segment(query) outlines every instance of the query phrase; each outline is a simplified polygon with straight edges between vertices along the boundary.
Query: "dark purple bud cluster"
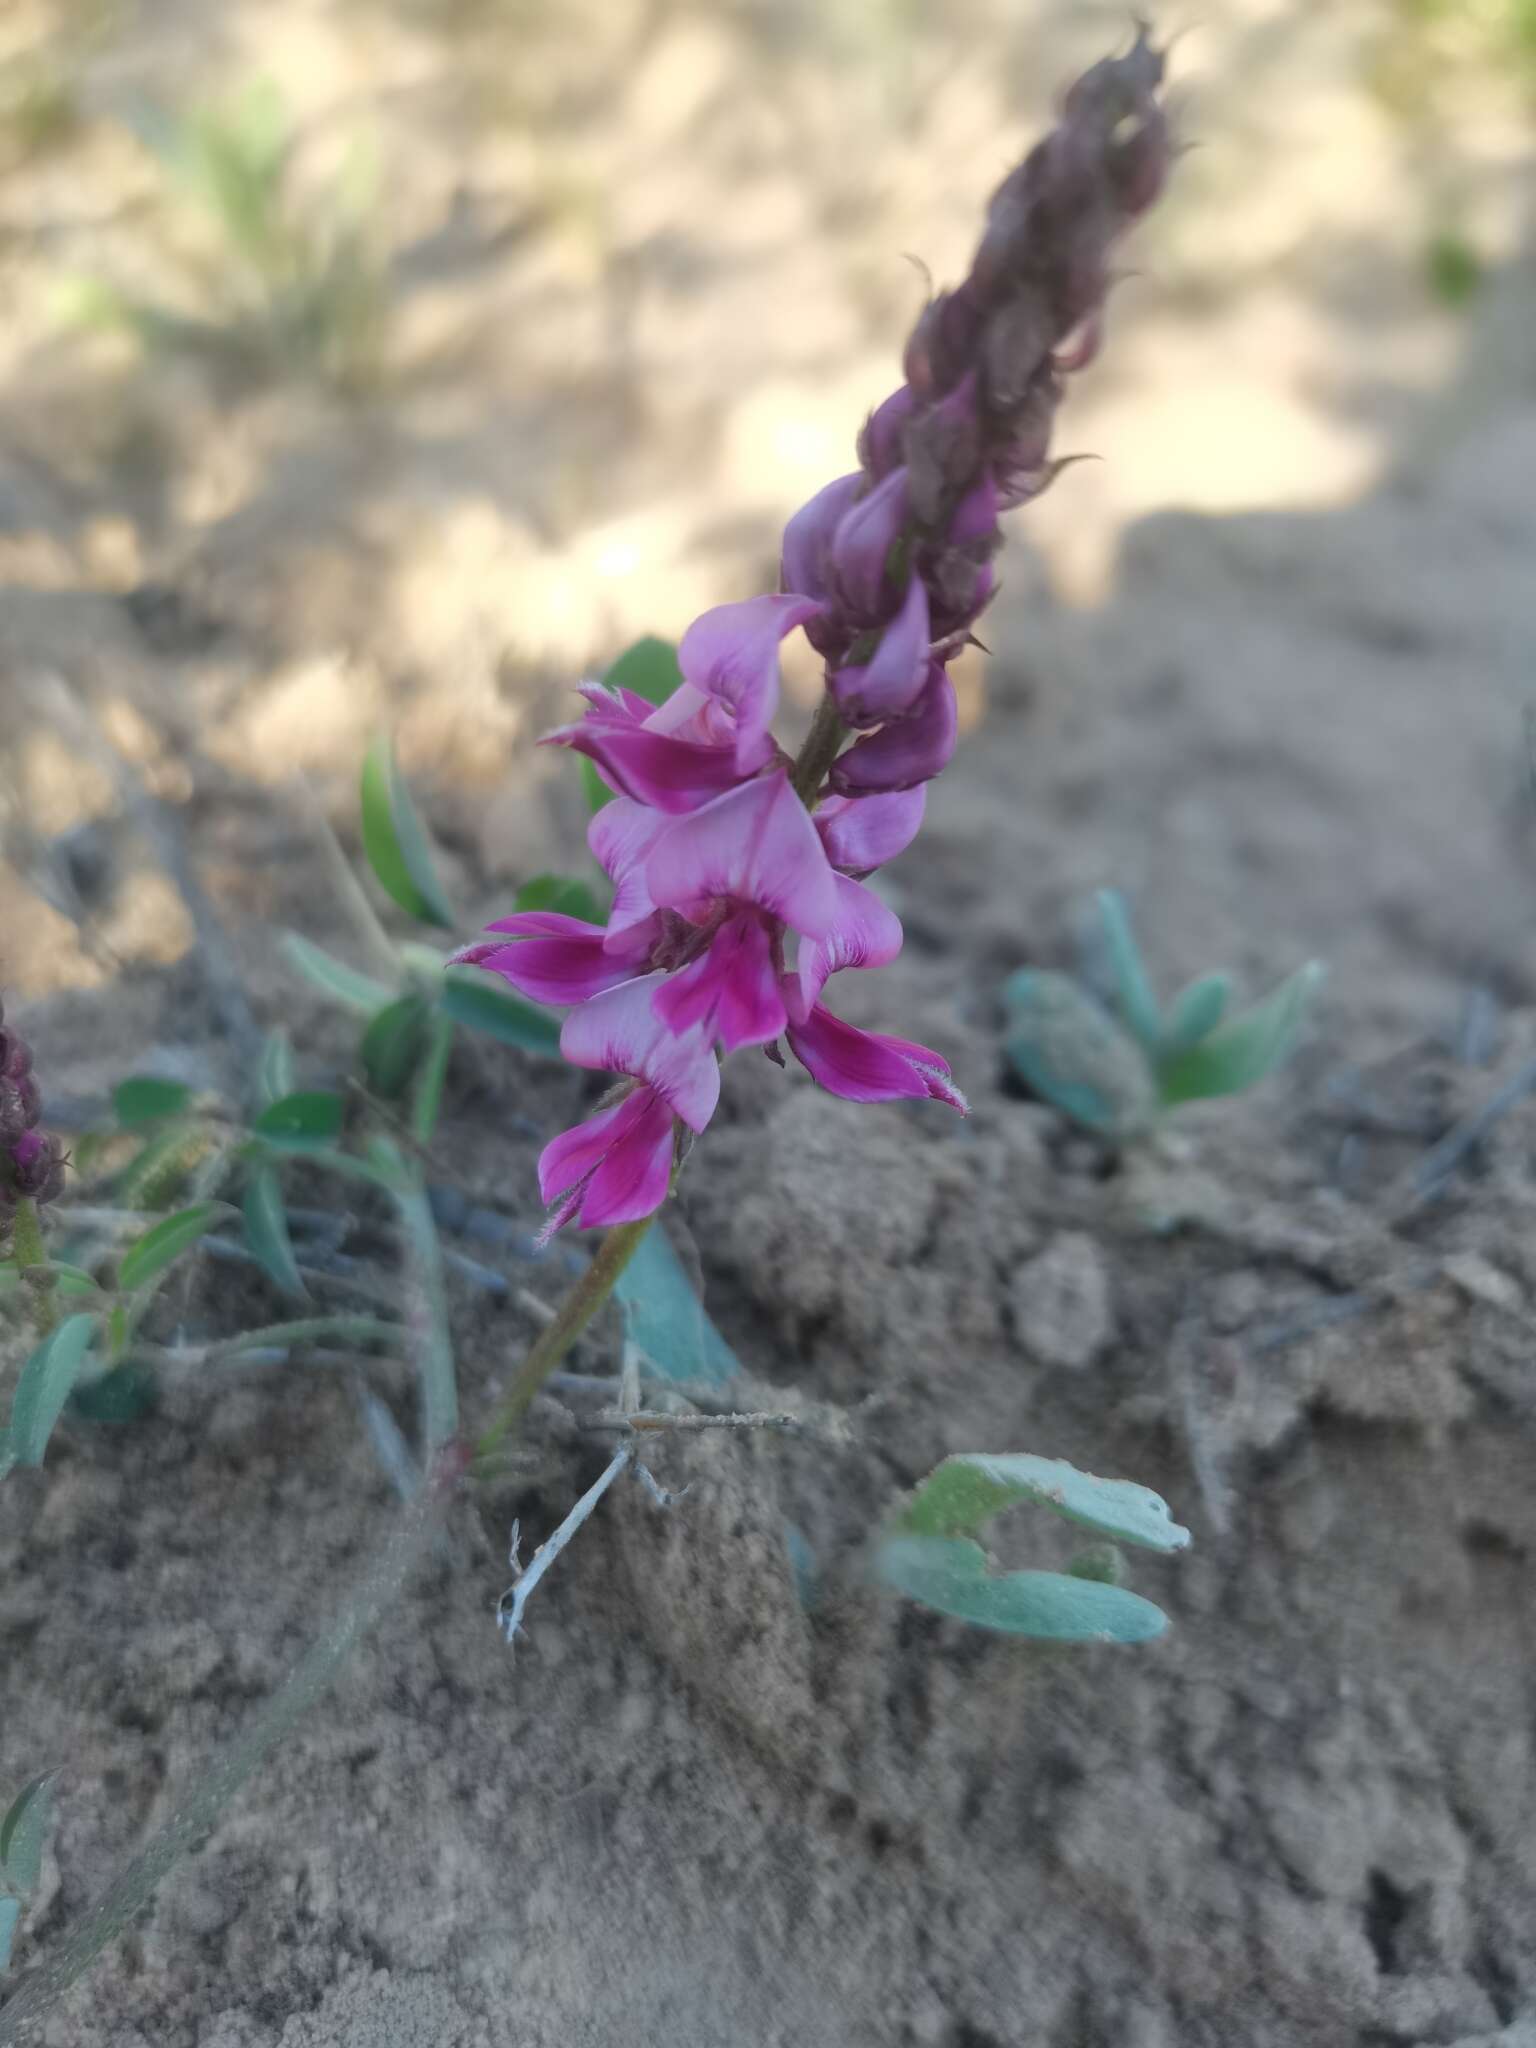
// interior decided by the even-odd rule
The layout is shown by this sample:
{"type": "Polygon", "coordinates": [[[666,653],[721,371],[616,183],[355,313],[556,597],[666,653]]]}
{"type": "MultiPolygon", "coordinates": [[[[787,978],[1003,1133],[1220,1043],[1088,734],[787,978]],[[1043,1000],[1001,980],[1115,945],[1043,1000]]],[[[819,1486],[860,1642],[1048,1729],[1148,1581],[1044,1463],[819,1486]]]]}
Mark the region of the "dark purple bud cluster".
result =
{"type": "Polygon", "coordinates": [[[26,1196],[41,1204],[55,1198],[63,1186],[63,1160],[58,1142],[41,1130],[41,1099],[32,1071],[32,1052],[14,1029],[5,1025],[3,1007],[0,1003],[0,1247],[9,1242],[17,1202],[26,1196]]]}
{"type": "Polygon", "coordinates": [[[792,518],[784,536],[782,588],[816,598],[821,608],[805,630],[826,661],[828,687],[843,725],[869,733],[833,763],[830,789],[851,796],[913,787],[941,772],[953,748],[957,713],[947,668],[994,594],[1000,514],[1041,494],[1061,467],[1048,452],[1064,376],[1093,360],[1101,342],[1111,249],[1163,189],[1171,154],[1166,116],[1158,100],[1164,61],[1142,31],[1126,56],[1098,63],[1066,93],[1059,122],[997,189],[969,275],[960,286],[929,301],[904,352],[905,383],[869,418],[859,443],[860,470],[829,485],[792,518]]]}

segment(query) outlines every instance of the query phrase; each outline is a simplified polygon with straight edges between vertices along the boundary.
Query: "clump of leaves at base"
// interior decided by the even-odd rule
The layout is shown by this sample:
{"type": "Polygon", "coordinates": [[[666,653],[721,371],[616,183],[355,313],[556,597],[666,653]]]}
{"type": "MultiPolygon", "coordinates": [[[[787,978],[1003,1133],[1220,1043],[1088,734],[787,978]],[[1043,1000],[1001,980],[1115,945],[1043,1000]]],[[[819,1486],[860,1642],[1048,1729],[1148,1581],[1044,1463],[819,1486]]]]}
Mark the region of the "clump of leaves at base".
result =
{"type": "Polygon", "coordinates": [[[1004,984],[1005,1048],[1013,1068],[1032,1090],[1076,1122],[1120,1142],[1146,1133],[1165,1112],[1184,1102],[1242,1093],[1271,1075],[1292,1052],[1324,970],[1316,961],[1301,967],[1258,1003],[1231,1015],[1232,977],[1219,971],[1199,976],[1164,1007],[1153,990],[1120,894],[1106,890],[1097,897],[1112,1001],[1106,1003],[1074,976],[1048,970],[1021,969],[1004,984]]]}
{"type": "Polygon", "coordinates": [[[995,1631],[1043,1641],[1136,1643],[1158,1637],[1169,1625],[1163,1610],[1117,1583],[1118,1569],[1100,1545],[1064,1572],[1034,1570],[995,1573],[975,1534],[993,1517],[1018,1503],[1045,1507],[1101,1537],[1170,1554],[1187,1547],[1190,1532],[1175,1523],[1163,1498],[1133,1481],[1100,1479],[1059,1461],[1028,1454],[963,1453],[949,1457],[923,1482],[880,1543],[877,1559],[879,1574],[893,1589],[939,1612],[995,1631]]]}

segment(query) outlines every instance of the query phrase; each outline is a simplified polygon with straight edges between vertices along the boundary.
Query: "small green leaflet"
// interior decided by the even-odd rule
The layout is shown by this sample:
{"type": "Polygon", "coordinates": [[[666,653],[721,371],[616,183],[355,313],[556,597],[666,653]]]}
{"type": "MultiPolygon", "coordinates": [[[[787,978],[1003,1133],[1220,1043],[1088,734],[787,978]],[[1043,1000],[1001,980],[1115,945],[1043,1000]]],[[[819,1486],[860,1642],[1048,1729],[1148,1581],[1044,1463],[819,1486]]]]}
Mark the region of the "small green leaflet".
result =
{"type": "Polygon", "coordinates": [[[339,1005],[371,1015],[390,1001],[393,993],[389,987],[339,961],[298,933],[287,931],[280,936],[280,947],[291,966],[339,1005]]]}
{"type": "Polygon", "coordinates": [[[280,1181],[276,1170],[267,1164],[255,1167],[248,1175],[242,1207],[244,1237],[247,1246],[277,1288],[288,1296],[301,1297],[306,1293],[293,1250],[280,1181]]]}
{"type": "Polygon", "coordinates": [[[361,781],[362,836],[367,857],[381,886],[402,909],[424,922],[451,930],[455,919],[434,869],[424,828],[394,758],[392,743],[383,735],[371,745],[365,757],[361,781]]]}
{"type": "Polygon", "coordinates": [[[291,1041],[285,1028],[279,1026],[269,1031],[264,1040],[258,1065],[256,1093],[259,1108],[267,1107],[292,1091],[294,1083],[294,1066],[291,1041]]]}
{"type": "Polygon", "coordinates": [[[559,1053],[560,1025],[550,1012],[514,996],[475,969],[449,969],[443,976],[441,1000],[443,1009],[454,1022],[526,1051],[548,1055],[559,1053]]]}
{"type": "Polygon", "coordinates": [[[1266,1077],[1285,1060],[1297,1040],[1307,1007],[1326,973],[1320,962],[1311,962],[1296,972],[1261,1002],[1222,1025],[1185,1052],[1165,1063],[1159,1076],[1163,1104],[1238,1093],[1266,1077]]]}
{"type": "Polygon", "coordinates": [[[1130,923],[1125,900],[1118,891],[1105,889],[1098,892],[1098,906],[1119,1008],[1125,1024],[1151,1056],[1162,1038],[1161,1013],[1130,923]]]}
{"type": "Polygon", "coordinates": [[[1215,1030],[1221,1022],[1231,995],[1231,978],[1220,972],[1206,975],[1192,982],[1174,999],[1164,1031],[1159,1054],[1160,1068],[1172,1059],[1188,1051],[1215,1030]]]}
{"type": "Polygon", "coordinates": [[[373,1017],[362,1036],[359,1055],[370,1089],[388,1102],[406,1091],[426,1045],[430,1008],[426,997],[413,991],[388,1004],[373,1017]]]}
{"type": "Polygon", "coordinates": [[[1043,1506],[1091,1530],[1124,1542],[1168,1553],[1187,1547],[1190,1532],[1173,1522],[1167,1503],[1154,1491],[1128,1480],[1104,1479],[1081,1471],[1066,1462],[1023,1453],[995,1454],[959,1453],[945,1459],[918,1489],[901,1520],[902,1531],[915,1536],[948,1537],[974,1534],[989,1518],[1019,1502],[1043,1506]]]}
{"type": "Polygon", "coordinates": [[[192,1088],[176,1081],[150,1076],[138,1076],[125,1079],[113,1091],[113,1107],[119,1126],[124,1129],[135,1129],[181,1114],[191,1103],[193,1096],[192,1088]]]}
{"type": "Polygon", "coordinates": [[[124,1255],[119,1269],[118,1284],[122,1291],[132,1293],[153,1280],[218,1223],[231,1213],[227,1205],[216,1200],[192,1205],[160,1220],[136,1240],[124,1255]]]}
{"type": "Polygon", "coordinates": [[[19,1376],[13,1400],[8,1445],[9,1455],[16,1464],[35,1467],[42,1463],[48,1440],[86,1359],[97,1324],[96,1316],[79,1312],[65,1319],[30,1355],[19,1376]]]}
{"type": "Polygon", "coordinates": [[[579,878],[548,873],[535,876],[517,891],[513,904],[514,912],[551,911],[601,925],[605,914],[593,889],[579,878]]]}
{"type": "Polygon", "coordinates": [[[682,1386],[722,1387],[741,1374],[739,1359],[708,1316],[668,1237],[656,1223],[641,1240],[613,1291],[623,1310],[628,1339],[640,1350],[657,1376],[682,1386]]]}
{"type": "Polygon", "coordinates": [[[267,1107],[254,1121],[251,1127],[254,1134],[276,1148],[301,1151],[326,1144],[340,1134],[344,1119],[344,1106],[340,1095],[327,1091],[300,1091],[281,1098],[267,1107]]]}
{"type": "MultiPolygon", "coordinates": [[[[656,705],[664,703],[683,680],[674,645],[656,636],[644,636],[619,655],[602,679],[610,688],[627,690],[656,705]]],[[[614,794],[602,780],[591,762],[583,757],[581,761],[582,777],[590,808],[594,812],[602,808],[614,794]]]]}
{"type": "Polygon", "coordinates": [[[1041,1641],[1141,1643],[1163,1634],[1168,1617],[1152,1603],[1120,1587],[1067,1574],[1028,1570],[1002,1574],[989,1573],[984,1552],[969,1539],[898,1535],[881,1543],[877,1560],[880,1576],[892,1587],[929,1608],[977,1626],[1041,1641]]]}
{"type": "Polygon", "coordinates": [[[25,1894],[35,1889],[40,1873],[42,1847],[51,1813],[52,1789],[57,1773],[50,1771],[33,1778],[12,1802],[0,1824],[0,1863],[6,1881],[14,1891],[25,1894]]]}

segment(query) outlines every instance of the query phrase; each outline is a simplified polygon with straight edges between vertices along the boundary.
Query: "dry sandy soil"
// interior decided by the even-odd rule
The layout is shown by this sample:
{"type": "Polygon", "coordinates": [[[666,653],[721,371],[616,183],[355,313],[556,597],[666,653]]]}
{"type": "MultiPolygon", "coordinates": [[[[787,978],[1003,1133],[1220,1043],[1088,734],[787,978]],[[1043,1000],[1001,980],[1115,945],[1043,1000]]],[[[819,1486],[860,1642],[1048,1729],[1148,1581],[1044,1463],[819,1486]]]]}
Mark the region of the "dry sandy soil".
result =
{"type": "MultiPolygon", "coordinates": [[[[1202,144],[1136,248],[1108,358],[1075,396],[1063,444],[1099,450],[1022,522],[967,700],[972,730],[889,888],[909,932],[903,960],[849,993],[848,1013],[944,1048],[975,1114],[852,1109],[743,1055],[669,1224],[760,1391],[816,1418],[802,1438],[674,1443],[657,1471],[692,1490],[670,1514],[617,1491],[546,1586],[515,1660],[491,1626],[508,1518],[542,1534],[598,1464],[547,1412],[524,1480],[469,1512],[324,1705],[40,2033],[48,2048],[773,2048],[1536,2047],[1536,1107],[1517,1100],[1427,1198],[1415,1177],[1427,1151],[1536,1055],[1536,834],[1522,732],[1536,610],[1536,274],[1522,238],[1530,138],[1511,65],[1405,9],[1217,0],[1177,53],[1185,126],[1202,144]],[[1068,963],[1088,891],[1122,885],[1167,981],[1227,962],[1255,986],[1315,954],[1332,974],[1304,1055],[1253,1099],[1191,1114],[1160,1153],[1117,1163],[1006,1081],[995,991],[1019,963],[1068,963]],[[1026,1447],[1155,1485],[1196,1532],[1190,1554],[1134,1573],[1175,1624],[1154,1647],[1047,1655],[892,1604],[866,1582],[865,1532],[947,1450],[1026,1447]],[[1425,242],[1450,217],[1487,256],[1485,290],[1454,312],[1425,288],[1425,242]],[[816,1603],[796,1595],[785,1518],[815,1550],[816,1603]]],[[[146,5],[38,16],[78,95],[75,126],[1,175],[0,706],[8,784],[3,975],[58,1098],[81,1105],[148,1062],[234,1089],[245,1057],[229,995],[120,779],[166,804],[258,1020],[288,1019],[316,1076],[346,1057],[345,1036],[284,977],[274,926],[349,947],[292,784],[302,768],[346,835],[359,745],[393,718],[471,928],[535,868],[579,858],[580,802],[567,774],[528,744],[582,666],[766,581],[782,516],[845,460],[921,291],[902,251],[954,272],[983,195],[1063,77],[1122,31],[1115,8],[838,8],[146,5]],[[379,137],[394,306],[383,391],[361,404],[51,330],[48,291],[65,274],[155,272],[158,187],[122,124],[144,103],[264,70],[279,76],[320,152],[366,123],[379,137]]],[[[347,1387],[320,1376],[169,1385],[155,1420],[117,1431],[66,1423],[46,1464],[0,1492],[0,1786],[60,1765],[59,1821],[17,1960],[48,1951],[302,1651],[392,1514],[347,1387]]],[[[504,1054],[455,1066],[443,1139],[459,1173],[531,1223],[535,1142],[584,1100],[575,1077],[504,1054]]],[[[463,1281],[454,1299],[466,1403],[481,1405],[529,1334],[524,1316],[463,1281]]],[[[199,1329],[271,1316],[272,1299],[224,1278],[190,1297],[199,1329]]],[[[549,1275],[468,1237],[449,1242],[539,1288],[549,1275]]],[[[1052,1533],[1019,1521],[1008,1555],[1050,1559],[1052,1533]]]]}

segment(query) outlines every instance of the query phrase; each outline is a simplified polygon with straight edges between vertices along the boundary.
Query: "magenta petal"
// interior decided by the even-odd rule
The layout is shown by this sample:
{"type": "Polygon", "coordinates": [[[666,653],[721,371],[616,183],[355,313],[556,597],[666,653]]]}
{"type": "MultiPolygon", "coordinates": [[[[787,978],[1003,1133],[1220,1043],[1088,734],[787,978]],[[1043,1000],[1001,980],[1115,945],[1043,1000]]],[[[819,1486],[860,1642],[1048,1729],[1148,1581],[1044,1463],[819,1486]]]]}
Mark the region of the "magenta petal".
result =
{"type": "Polygon", "coordinates": [[[910,386],[903,384],[870,415],[860,437],[859,452],[867,467],[878,476],[883,476],[903,461],[905,429],[916,408],[917,398],[910,386]]]}
{"type": "Polygon", "coordinates": [[[553,1139],[542,1151],[538,1166],[541,1198],[548,1204],[576,1185],[596,1168],[612,1143],[633,1125],[641,1095],[650,1091],[638,1091],[553,1139]]]}
{"type": "Polygon", "coordinates": [[[785,1034],[791,1050],[821,1087],[848,1100],[870,1102],[925,1097],[929,1090],[918,1071],[884,1039],[848,1024],[817,1005],[803,1023],[789,1025],[785,1034]]]}
{"type": "Polygon", "coordinates": [[[767,732],[777,706],[779,685],[779,644],[787,634],[817,614],[822,607],[816,599],[799,593],[763,596],[706,610],[687,630],[679,647],[679,662],[687,683],[730,706],[736,717],[736,766],[741,773],[756,772],[772,754],[767,732]]]}
{"type": "Polygon", "coordinates": [[[652,899],[659,907],[682,909],[713,897],[733,899],[771,912],[800,934],[815,938],[831,927],[836,915],[835,880],[810,817],[781,772],[745,784],[673,824],[656,841],[645,866],[652,899]]]}
{"type": "Polygon", "coordinates": [[[685,813],[741,780],[732,751],[631,727],[613,725],[601,719],[591,719],[548,733],[541,743],[567,746],[591,759],[607,784],[621,794],[669,814],[685,813]]]}
{"type": "Polygon", "coordinates": [[[983,478],[961,500],[950,522],[948,536],[950,543],[957,546],[990,538],[997,532],[1000,506],[999,493],[990,473],[984,473],[983,478]]]}
{"type": "Polygon", "coordinates": [[[858,618],[869,623],[880,619],[885,609],[886,571],[892,549],[908,519],[908,477],[905,467],[898,467],[848,509],[838,523],[831,546],[831,567],[838,589],[858,618]]]}
{"type": "Polygon", "coordinates": [[[799,1015],[803,1017],[817,999],[829,975],[844,968],[868,968],[886,964],[900,953],[904,935],[898,917],[871,889],[843,875],[836,878],[838,910],[834,926],[822,940],[802,942],[798,961],[799,1015]]]}
{"type": "Polygon", "coordinates": [[[953,753],[958,727],[958,709],[953,685],[939,662],[933,662],[916,708],[907,716],[862,739],[835,761],[829,777],[833,789],[844,795],[862,796],[880,792],[909,790],[939,774],[953,753]]]}
{"type": "Polygon", "coordinates": [[[904,852],[920,830],[927,800],[924,787],[861,798],[831,796],[821,803],[813,817],[831,865],[863,876],[904,852]]]}
{"type": "Polygon", "coordinates": [[[855,472],[829,483],[789,519],[782,538],[781,579],[783,591],[806,594],[822,601],[828,596],[827,567],[833,531],[864,485],[863,473],[855,472]]]}
{"type": "Polygon", "coordinates": [[[909,712],[924,688],[929,664],[930,626],[927,589],[920,577],[913,575],[898,615],[884,629],[868,664],[844,668],[832,674],[830,687],[844,721],[855,727],[878,725],[909,712]]]}
{"type": "Polygon", "coordinates": [[[647,1081],[695,1131],[703,1131],[718,1104],[719,1069],[708,1039],[701,1034],[673,1035],[654,1011],[654,997],[667,978],[659,972],[635,978],[607,990],[570,1013],[561,1029],[561,1054],[573,1065],[624,1073],[647,1081]]]}
{"type": "Polygon", "coordinates": [[[727,1051],[771,1041],[785,1028],[786,1011],[776,972],[770,934],[756,917],[744,916],[729,919],[715,935],[704,956],[668,979],[655,997],[656,1012],[674,1033],[699,1026],[711,1040],[717,1035],[727,1051]]]}
{"type": "Polygon", "coordinates": [[[579,1220],[582,1228],[597,1228],[637,1221],[654,1213],[667,1200],[674,1157],[674,1118],[666,1102],[651,1089],[639,1089],[628,1101],[639,1106],[636,1114],[593,1173],[582,1198],[579,1220]]]}
{"type": "Polygon", "coordinates": [[[474,965],[499,976],[532,1000],[557,1006],[580,1003],[635,975],[635,963],[605,950],[604,928],[555,913],[527,913],[508,918],[489,929],[560,927],[545,936],[529,936],[511,944],[480,943],[464,950],[455,962],[474,965]]]}

